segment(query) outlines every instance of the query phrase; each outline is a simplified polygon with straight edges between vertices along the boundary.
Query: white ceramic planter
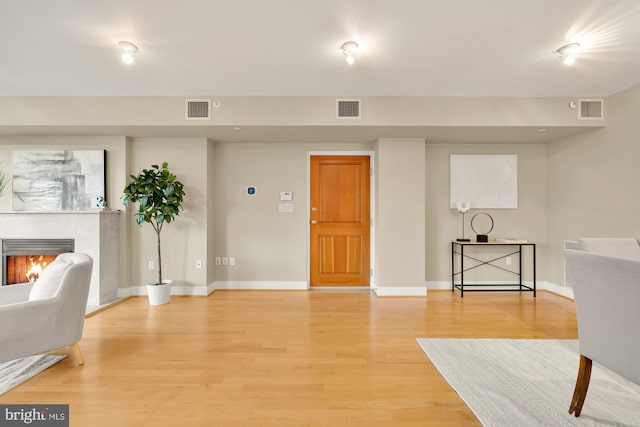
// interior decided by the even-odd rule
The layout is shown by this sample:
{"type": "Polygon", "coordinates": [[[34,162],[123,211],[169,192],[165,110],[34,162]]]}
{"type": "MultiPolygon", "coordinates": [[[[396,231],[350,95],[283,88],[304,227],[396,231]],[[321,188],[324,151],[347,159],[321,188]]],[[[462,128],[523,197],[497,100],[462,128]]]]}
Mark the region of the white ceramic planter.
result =
{"type": "Polygon", "coordinates": [[[150,305],[160,305],[165,304],[170,302],[171,288],[171,280],[163,280],[163,282],[161,285],[151,284],[147,284],[147,291],[150,305]]]}

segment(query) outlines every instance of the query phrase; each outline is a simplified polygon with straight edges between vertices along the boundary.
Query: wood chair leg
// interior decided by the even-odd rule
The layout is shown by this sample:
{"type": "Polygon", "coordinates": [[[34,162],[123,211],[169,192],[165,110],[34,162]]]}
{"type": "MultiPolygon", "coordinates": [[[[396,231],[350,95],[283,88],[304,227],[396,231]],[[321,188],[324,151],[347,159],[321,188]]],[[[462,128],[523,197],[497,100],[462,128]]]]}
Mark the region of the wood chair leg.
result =
{"type": "Polygon", "coordinates": [[[84,360],[78,343],[77,342],[67,347],[68,348],[67,353],[78,365],[84,365],[84,360]]]}
{"type": "Polygon", "coordinates": [[[84,365],[84,360],[78,342],[74,343],[74,344],[41,353],[40,354],[56,355],[61,356],[67,356],[74,362],[78,365],[84,365]]]}
{"type": "Polygon", "coordinates": [[[570,414],[575,413],[575,417],[579,417],[585,400],[588,389],[592,367],[592,360],[582,355],[581,354],[579,369],[573,396],[569,411],[570,414]]]}

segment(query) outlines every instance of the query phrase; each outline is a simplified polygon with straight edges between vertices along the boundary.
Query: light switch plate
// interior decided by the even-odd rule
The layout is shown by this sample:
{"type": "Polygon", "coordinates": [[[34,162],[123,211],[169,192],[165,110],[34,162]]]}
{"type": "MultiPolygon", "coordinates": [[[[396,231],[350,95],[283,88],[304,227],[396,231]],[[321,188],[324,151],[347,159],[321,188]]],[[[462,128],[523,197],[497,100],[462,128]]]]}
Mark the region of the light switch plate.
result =
{"type": "Polygon", "coordinates": [[[289,203],[280,203],[278,206],[278,212],[290,213],[294,211],[294,207],[293,204],[289,203]]]}

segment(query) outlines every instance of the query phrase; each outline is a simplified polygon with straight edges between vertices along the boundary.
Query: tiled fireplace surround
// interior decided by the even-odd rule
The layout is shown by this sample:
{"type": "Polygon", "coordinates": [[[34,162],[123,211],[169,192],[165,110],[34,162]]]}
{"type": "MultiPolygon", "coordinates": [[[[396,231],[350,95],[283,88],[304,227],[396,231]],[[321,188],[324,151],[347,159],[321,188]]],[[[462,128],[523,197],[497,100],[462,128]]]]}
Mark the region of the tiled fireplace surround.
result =
{"type": "Polygon", "coordinates": [[[0,239],[37,239],[45,237],[55,239],[74,239],[75,245],[75,252],[84,252],[93,258],[93,268],[88,302],[88,306],[101,306],[117,300],[117,294],[119,275],[119,211],[96,211],[34,212],[0,212],[0,239]]]}

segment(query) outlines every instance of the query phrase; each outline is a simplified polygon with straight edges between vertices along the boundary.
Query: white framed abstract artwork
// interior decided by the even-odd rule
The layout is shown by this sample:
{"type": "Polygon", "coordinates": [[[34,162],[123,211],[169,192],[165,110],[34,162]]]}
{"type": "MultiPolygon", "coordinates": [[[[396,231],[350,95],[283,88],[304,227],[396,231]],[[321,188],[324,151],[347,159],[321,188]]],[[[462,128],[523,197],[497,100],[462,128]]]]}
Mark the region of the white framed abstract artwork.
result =
{"type": "Polygon", "coordinates": [[[105,200],[106,190],[106,150],[12,150],[12,193],[13,211],[49,211],[86,210],[100,207],[100,200],[105,200]]]}
{"type": "Polygon", "coordinates": [[[513,209],[518,208],[518,160],[517,155],[450,155],[450,208],[454,210],[459,202],[469,202],[471,209],[513,209]]]}

